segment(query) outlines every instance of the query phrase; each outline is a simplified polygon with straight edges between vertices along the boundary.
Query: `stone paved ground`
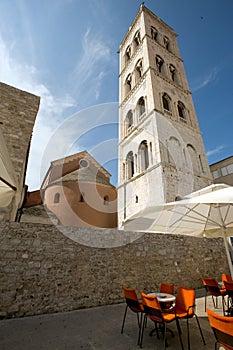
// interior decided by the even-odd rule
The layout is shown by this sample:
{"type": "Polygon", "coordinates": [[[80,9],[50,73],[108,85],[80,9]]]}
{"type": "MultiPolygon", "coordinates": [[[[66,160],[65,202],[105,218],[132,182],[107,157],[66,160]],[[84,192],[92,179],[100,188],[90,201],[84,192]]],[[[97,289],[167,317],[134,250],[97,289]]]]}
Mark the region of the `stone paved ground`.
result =
{"type": "MultiPolygon", "coordinates": [[[[74,350],[82,349],[85,350],[129,350],[140,349],[137,345],[137,328],[136,315],[129,311],[126,320],[124,334],[120,333],[125,304],[113,305],[79,310],[70,312],[5,320],[0,321],[0,350],[74,350]]],[[[191,350],[214,349],[215,340],[206,315],[204,311],[204,297],[197,298],[197,311],[206,342],[206,346],[203,345],[195,319],[191,320],[191,350]]],[[[151,349],[155,350],[159,350],[163,349],[162,340],[158,340],[156,336],[149,336],[149,332],[153,327],[153,323],[148,321],[147,327],[144,334],[143,349],[147,350],[151,349]]],[[[180,349],[176,328],[174,323],[168,326],[176,333],[174,339],[168,333],[168,349],[173,350],[180,349]]],[[[182,321],[183,339],[185,349],[187,349],[186,332],[186,323],[182,321]]],[[[208,307],[213,308],[212,300],[209,296],[208,301],[208,307]]],[[[221,314],[221,308],[216,311],[221,314]]]]}

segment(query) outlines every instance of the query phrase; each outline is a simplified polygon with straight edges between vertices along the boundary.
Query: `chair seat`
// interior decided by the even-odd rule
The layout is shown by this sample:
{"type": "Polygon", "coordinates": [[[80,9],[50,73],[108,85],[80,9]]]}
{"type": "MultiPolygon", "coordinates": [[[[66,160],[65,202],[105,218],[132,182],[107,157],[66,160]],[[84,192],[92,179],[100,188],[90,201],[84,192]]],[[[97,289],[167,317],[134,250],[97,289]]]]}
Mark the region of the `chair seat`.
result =
{"type": "Polygon", "coordinates": [[[166,322],[171,322],[176,319],[176,317],[174,313],[163,313],[163,317],[166,322]]]}
{"type": "Polygon", "coordinates": [[[140,302],[139,301],[138,307],[132,306],[131,304],[131,310],[135,312],[144,312],[144,308],[142,303],[140,302]]]}
{"type": "Polygon", "coordinates": [[[182,311],[184,312],[182,312],[176,311],[176,317],[181,318],[188,318],[186,317],[191,318],[194,316],[194,313],[192,312],[191,311],[188,315],[187,312],[182,311]]]}
{"type": "Polygon", "coordinates": [[[164,321],[168,323],[174,321],[175,319],[175,314],[173,313],[162,313],[163,317],[163,321],[161,318],[154,316],[148,315],[151,320],[155,322],[161,323],[165,322],[164,321]]]}
{"type": "Polygon", "coordinates": [[[207,293],[210,295],[212,295],[217,297],[220,296],[225,296],[226,294],[226,290],[223,286],[223,288],[219,289],[219,291],[215,292],[213,291],[207,293]]]}

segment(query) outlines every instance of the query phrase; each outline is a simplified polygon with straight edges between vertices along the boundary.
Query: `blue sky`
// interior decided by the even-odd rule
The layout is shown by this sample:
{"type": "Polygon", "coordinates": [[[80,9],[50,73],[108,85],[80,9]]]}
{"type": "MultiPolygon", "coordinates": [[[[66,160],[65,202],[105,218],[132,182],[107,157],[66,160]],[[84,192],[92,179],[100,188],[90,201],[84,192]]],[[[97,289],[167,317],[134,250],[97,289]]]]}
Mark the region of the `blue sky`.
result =
{"type": "MultiPolygon", "coordinates": [[[[51,160],[86,149],[112,173],[112,183],[117,184],[116,166],[117,150],[117,123],[118,77],[119,70],[117,50],[140,6],[141,1],[135,0],[25,0],[0,0],[0,80],[6,83],[35,94],[41,96],[41,104],[33,135],[26,182],[31,190],[38,189],[51,160]]],[[[197,0],[193,1],[175,0],[146,0],[145,5],[175,30],[178,35],[178,41],[186,72],[210,164],[233,154],[232,122],[233,114],[231,102],[233,98],[233,28],[232,24],[233,0],[197,0]]]]}

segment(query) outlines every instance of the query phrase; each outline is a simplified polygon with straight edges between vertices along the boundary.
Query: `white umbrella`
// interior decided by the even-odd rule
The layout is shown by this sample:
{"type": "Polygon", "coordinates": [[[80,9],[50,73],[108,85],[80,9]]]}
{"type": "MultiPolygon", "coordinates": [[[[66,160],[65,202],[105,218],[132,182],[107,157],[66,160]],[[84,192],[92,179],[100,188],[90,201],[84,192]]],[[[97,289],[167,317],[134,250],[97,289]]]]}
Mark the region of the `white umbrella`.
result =
{"type": "Polygon", "coordinates": [[[152,232],[171,233],[195,236],[200,237],[221,237],[223,238],[230,271],[233,278],[233,272],[232,263],[229,251],[227,237],[233,235],[233,187],[225,185],[212,185],[193,193],[178,201],[164,204],[160,206],[150,207],[139,213],[125,222],[124,228],[152,232]]]}
{"type": "Polygon", "coordinates": [[[14,169],[8,152],[2,132],[0,131],[0,207],[4,207],[8,206],[14,197],[16,193],[18,185],[14,169]]]}

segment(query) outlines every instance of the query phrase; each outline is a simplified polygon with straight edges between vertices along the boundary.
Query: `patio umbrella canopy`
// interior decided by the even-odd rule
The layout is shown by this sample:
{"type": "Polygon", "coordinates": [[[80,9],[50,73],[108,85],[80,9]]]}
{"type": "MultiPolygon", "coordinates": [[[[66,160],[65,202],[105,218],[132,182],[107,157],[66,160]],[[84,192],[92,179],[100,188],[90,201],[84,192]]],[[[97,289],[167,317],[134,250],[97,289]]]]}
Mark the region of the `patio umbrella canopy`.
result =
{"type": "Polygon", "coordinates": [[[9,155],[2,132],[0,131],[0,208],[8,206],[14,197],[16,193],[17,187],[17,182],[15,172],[9,155]]]}
{"type": "Polygon", "coordinates": [[[223,237],[229,268],[233,278],[233,271],[231,258],[228,244],[227,237],[233,236],[233,187],[222,184],[219,185],[212,185],[191,194],[178,201],[164,204],[159,206],[149,207],[135,215],[125,222],[124,228],[142,231],[166,233],[171,233],[201,237],[223,237]]]}

